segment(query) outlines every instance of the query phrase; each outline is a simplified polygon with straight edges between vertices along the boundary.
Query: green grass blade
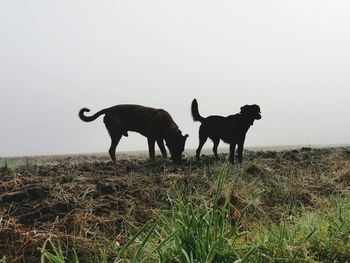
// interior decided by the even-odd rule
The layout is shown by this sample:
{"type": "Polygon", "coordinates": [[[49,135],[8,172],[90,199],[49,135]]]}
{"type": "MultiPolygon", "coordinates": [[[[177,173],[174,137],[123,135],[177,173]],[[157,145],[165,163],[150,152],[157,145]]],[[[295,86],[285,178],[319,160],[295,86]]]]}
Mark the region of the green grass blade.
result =
{"type": "Polygon", "coordinates": [[[134,260],[137,260],[134,262],[142,262],[139,259],[143,250],[144,250],[145,246],[150,239],[152,235],[153,234],[155,229],[158,224],[158,221],[155,221],[152,226],[148,232],[142,243],[140,244],[135,256],[134,260]]]}
{"type": "Polygon", "coordinates": [[[151,222],[148,222],[125,244],[117,255],[117,258],[122,258],[122,257],[127,250],[134,241],[141,235],[151,222]]]}

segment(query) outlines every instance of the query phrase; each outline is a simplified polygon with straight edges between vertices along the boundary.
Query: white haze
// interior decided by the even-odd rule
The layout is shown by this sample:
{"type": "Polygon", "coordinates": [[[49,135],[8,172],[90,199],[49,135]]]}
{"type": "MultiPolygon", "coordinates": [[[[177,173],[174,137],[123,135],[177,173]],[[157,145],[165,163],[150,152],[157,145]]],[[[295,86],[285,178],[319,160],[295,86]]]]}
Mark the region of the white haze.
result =
{"type": "MultiPolygon", "coordinates": [[[[247,134],[246,146],[279,145],[350,144],[350,0],[328,1],[324,0],[264,1],[259,0],[221,1],[52,1],[45,0],[27,1],[10,0],[0,2],[0,156],[102,152],[107,152],[110,142],[101,117],[92,123],[84,123],[78,117],[79,108],[88,107],[93,112],[112,105],[130,103],[166,109],[173,117],[184,133],[190,134],[186,148],[195,148],[198,143],[198,123],[193,122],[190,113],[190,104],[193,98],[198,98],[200,113],[204,116],[215,114],[226,115],[237,113],[243,104],[260,104],[263,119],[255,122],[247,134]]],[[[129,138],[123,138],[116,151],[147,149],[146,138],[133,133],[129,138]]],[[[209,142],[204,146],[212,147],[209,142]]]]}

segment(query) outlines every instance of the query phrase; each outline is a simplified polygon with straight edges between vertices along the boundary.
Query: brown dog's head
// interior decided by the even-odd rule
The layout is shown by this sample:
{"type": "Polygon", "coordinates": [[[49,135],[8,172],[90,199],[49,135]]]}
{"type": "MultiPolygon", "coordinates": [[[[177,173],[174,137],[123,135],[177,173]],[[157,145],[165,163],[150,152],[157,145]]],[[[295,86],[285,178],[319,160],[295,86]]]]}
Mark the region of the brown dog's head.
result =
{"type": "Polygon", "coordinates": [[[252,105],[246,105],[242,107],[241,108],[241,114],[246,117],[251,121],[251,125],[253,124],[254,120],[258,120],[261,119],[261,114],[260,107],[258,105],[254,104],[252,105]]]}
{"type": "Polygon", "coordinates": [[[172,161],[176,164],[180,164],[181,162],[181,158],[183,150],[184,151],[186,139],[188,138],[188,134],[184,135],[183,136],[180,130],[179,130],[172,132],[166,139],[165,137],[166,144],[170,152],[172,161]]]}

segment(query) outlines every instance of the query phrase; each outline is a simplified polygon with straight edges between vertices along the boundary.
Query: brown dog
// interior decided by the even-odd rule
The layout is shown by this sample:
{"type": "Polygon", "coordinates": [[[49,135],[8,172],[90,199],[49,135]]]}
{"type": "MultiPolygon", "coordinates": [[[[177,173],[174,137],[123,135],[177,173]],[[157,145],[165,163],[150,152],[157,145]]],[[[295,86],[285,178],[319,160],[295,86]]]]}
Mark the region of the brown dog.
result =
{"type": "Polygon", "coordinates": [[[135,131],[148,138],[149,156],[152,161],[155,157],[155,143],[156,141],[164,159],[168,156],[163,141],[164,139],[171,155],[171,158],[175,164],[180,164],[182,152],[184,151],[185,142],[188,136],[187,134],[183,136],[177,125],[173,120],[168,112],[162,109],[156,109],[139,105],[118,105],[104,109],[91,116],[85,116],[84,113],[91,111],[86,108],[82,108],[79,113],[80,119],[86,122],[91,122],[104,113],[104,122],[111,138],[111,145],[109,149],[109,153],[112,160],[116,165],[115,150],[122,136],[128,136],[128,131],[135,131]]]}
{"type": "Polygon", "coordinates": [[[201,150],[207,139],[209,137],[214,143],[213,151],[216,158],[218,158],[217,152],[217,148],[221,139],[225,142],[230,144],[230,159],[231,163],[234,163],[234,155],[236,146],[238,143],[238,162],[241,163],[242,161],[243,148],[246,134],[248,130],[255,120],[261,119],[260,107],[257,105],[246,105],[241,108],[241,112],[237,114],[225,117],[221,116],[210,116],[206,118],[202,117],[199,113],[197,100],[195,98],[192,102],[191,108],[192,116],[194,121],[200,121],[201,125],[199,129],[199,140],[200,140],[196,155],[197,160],[199,159],[201,150]]]}

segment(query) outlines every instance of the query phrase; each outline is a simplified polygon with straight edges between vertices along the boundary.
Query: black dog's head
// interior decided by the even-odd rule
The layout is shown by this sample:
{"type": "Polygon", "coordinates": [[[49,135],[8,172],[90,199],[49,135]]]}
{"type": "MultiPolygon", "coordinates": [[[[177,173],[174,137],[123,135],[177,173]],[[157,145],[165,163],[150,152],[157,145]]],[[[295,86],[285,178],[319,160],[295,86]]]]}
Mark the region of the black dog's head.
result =
{"type": "Polygon", "coordinates": [[[188,138],[188,134],[184,135],[181,134],[183,133],[179,130],[172,132],[166,139],[165,137],[166,144],[170,152],[172,161],[176,164],[180,164],[181,162],[181,158],[183,150],[184,151],[186,139],[188,138]]]}
{"type": "Polygon", "coordinates": [[[261,114],[260,107],[258,105],[254,104],[252,105],[246,105],[242,107],[241,108],[241,114],[246,117],[251,121],[251,125],[253,124],[254,120],[258,120],[261,119],[261,114]]]}

